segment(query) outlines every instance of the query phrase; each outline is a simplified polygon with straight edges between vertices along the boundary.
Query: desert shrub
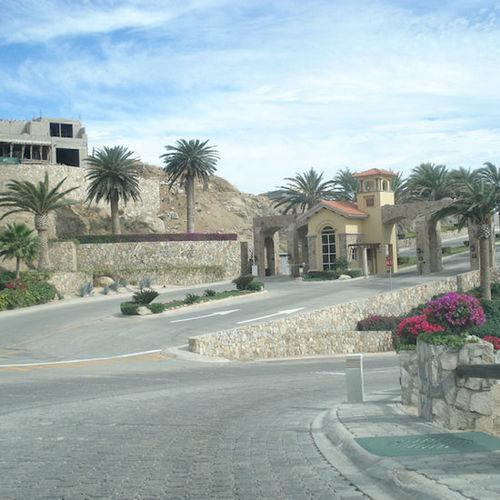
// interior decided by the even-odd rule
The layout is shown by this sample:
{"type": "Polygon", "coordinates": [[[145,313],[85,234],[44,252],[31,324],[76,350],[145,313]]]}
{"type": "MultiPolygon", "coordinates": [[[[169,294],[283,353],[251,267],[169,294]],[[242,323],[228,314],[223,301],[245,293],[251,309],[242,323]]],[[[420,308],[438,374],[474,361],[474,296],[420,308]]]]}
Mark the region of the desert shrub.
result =
{"type": "Polygon", "coordinates": [[[204,296],[209,297],[213,297],[218,293],[215,290],[211,289],[206,289],[204,292],[204,296]]]}
{"type": "Polygon", "coordinates": [[[104,295],[108,295],[111,289],[109,285],[107,285],[103,287],[102,292],[104,295]]]}
{"type": "Polygon", "coordinates": [[[141,305],[145,305],[150,304],[153,300],[157,298],[159,294],[157,291],[148,289],[141,289],[140,291],[133,294],[133,302],[135,302],[141,305]]]}
{"type": "Polygon", "coordinates": [[[413,316],[405,318],[399,323],[396,333],[402,343],[409,344],[416,344],[417,337],[425,333],[432,334],[444,332],[445,328],[441,325],[431,324],[424,314],[417,316],[413,316]]]}
{"type": "Polygon", "coordinates": [[[136,315],[137,313],[138,308],[141,307],[141,304],[136,302],[124,302],[120,304],[120,307],[122,314],[127,315],[136,315]]]}
{"type": "Polygon", "coordinates": [[[260,281],[256,280],[254,280],[248,284],[247,289],[249,291],[261,291],[264,287],[264,283],[260,281]]]}
{"type": "Polygon", "coordinates": [[[185,296],[184,303],[190,305],[188,304],[193,304],[199,302],[201,298],[199,295],[192,293],[190,293],[185,296]]]}
{"type": "Polygon", "coordinates": [[[8,301],[4,294],[0,293],[0,311],[3,311],[7,309],[8,307],[8,301]]]}
{"type": "Polygon", "coordinates": [[[113,291],[117,292],[120,286],[120,283],[116,281],[115,281],[109,285],[109,289],[113,291]]]}
{"type": "Polygon", "coordinates": [[[348,263],[346,258],[340,257],[341,258],[337,258],[335,262],[335,269],[342,272],[346,271],[348,268],[348,263]]]}
{"type": "Polygon", "coordinates": [[[85,297],[90,295],[92,293],[93,287],[93,283],[89,281],[89,282],[84,283],[80,288],[79,292],[81,297],[85,297]]]}
{"type": "Polygon", "coordinates": [[[373,315],[361,320],[357,324],[357,331],[395,331],[398,327],[401,321],[401,318],[396,316],[387,316],[373,315]]]}
{"type": "Polygon", "coordinates": [[[444,328],[455,331],[460,331],[466,328],[483,324],[485,321],[485,314],[478,299],[470,295],[454,292],[450,292],[430,301],[425,308],[423,312],[431,323],[443,326],[444,328]]]}
{"type": "Polygon", "coordinates": [[[233,280],[233,282],[238,290],[246,290],[248,289],[248,285],[254,280],[254,276],[252,275],[243,275],[233,280]]]}
{"type": "Polygon", "coordinates": [[[398,261],[398,265],[403,265],[412,263],[411,262],[411,257],[409,256],[398,256],[397,261],[398,261]]]}
{"type": "Polygon", "coordinates": [[[149,276],[143,276],[140,280],[138,286],[141,291],[145,289],[151,289],[153,285],[153,279],[149,276]]]}
{"type": "Polygon", "coordinates": [[[151,303],[153,304],[148,304],[147,306],[152,313],[155,314],[161,313],[165,311],[168,308],[162,303],[151,303]]]}
{"type": "Polygon", "coordinates": [[[363,275],[363,271],[359,269],[350,269],[352,270],[348,270],[344,273],[346,274],[350,276],[352,277],[350,278],[357,278],[362,276],[363,275]]]}

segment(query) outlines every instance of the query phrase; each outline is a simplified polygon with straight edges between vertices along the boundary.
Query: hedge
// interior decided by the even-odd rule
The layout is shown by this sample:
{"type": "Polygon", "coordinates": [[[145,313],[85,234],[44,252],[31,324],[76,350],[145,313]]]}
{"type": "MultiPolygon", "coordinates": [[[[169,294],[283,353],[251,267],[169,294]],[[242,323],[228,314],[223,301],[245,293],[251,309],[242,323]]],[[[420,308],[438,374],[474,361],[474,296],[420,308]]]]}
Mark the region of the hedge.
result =
{"type": "Polygon", "coordinates": [[[75,241],[81,244],[123,243],[136,242],[156,242],[179,241],[237,241],[237,233],[152,233],[150,234],[140,234],[100,235],[85,235],[79,236],[76,239],[72,238],[71,241],[75,241]]]}

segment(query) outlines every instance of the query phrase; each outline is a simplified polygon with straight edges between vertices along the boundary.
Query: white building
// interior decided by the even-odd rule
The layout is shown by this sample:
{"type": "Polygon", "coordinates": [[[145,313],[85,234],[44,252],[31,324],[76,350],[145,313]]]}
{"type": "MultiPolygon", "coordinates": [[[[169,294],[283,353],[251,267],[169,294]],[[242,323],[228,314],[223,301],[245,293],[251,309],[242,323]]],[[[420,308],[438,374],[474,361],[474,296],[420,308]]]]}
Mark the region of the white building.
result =
{"type": "Polygon", "coordinates": [[[14,164],[19,163],[41,163],[64,164],[70,166],[80,167],[88,154],[87,136],[84,128],[78,120],[44,118],[40,117],[30,121],[14,120],[0,120],[0,163],[14,164]]]}

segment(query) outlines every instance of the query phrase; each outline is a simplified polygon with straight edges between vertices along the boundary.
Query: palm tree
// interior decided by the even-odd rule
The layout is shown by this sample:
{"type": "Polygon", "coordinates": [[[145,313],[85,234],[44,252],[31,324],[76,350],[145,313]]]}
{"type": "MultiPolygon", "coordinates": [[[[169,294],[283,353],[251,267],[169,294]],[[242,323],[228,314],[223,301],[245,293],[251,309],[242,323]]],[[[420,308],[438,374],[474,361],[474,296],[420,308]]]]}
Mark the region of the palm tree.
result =
{"type": "Polygon", "coordinates": [[[12,223],[7,225],[6,229],[0,234],[0,257],[4,259],[16,259],[16,279],[20,278],[20,268],[21,262],[31,263],[36,259],[39,249],[39,239],[34,235],[34,231],[30,229],[24,223],[12,223]]]}
{"type": "Polygon", "coordinates": [[[491,233],[490,219],[492,214],[498,205],[498,197],[494,186],[487,183],[481,178],[480,173],[476,171],[466,178],[460,183],[456,180],[453,187],[456,198],[452,204],[438,212],[439,217],[451,215],[458,215],[459,223],[459,227],[463,227],[467,225],[470,220],[477,228],[477,236],[479,243],[480,276],[481,290],[482,297],[487,300],[491,300],[491,280],[489,250],[489,240],[491,233]]]}
{"type": "Polygon", "coordinates": [[[394,193],[395,204],[401,203],[405,203],[407,201],[406,196],[406,181],[403,176],[404,175],[400,172],[392,177],[391,182],[391,188],[394,193]]]}
{"type": "Polygon", "coordinates": [[[432,163],[423,163],[413,169],[406,183],[406,193],[409,199],[415,200],[436,201],[450,196],[449,183],[449,173],[446,165],[436,165],[432,163]]]}
{"type": "Polygon", "coordinates": [[[354,174],[349,168],[344,168],[346,169],[341,169],[333,179],[334,189],[334,197],[339,200],[354,202],[356,200],[356,196],[359,191],[360,184],[358,178],[354,174]]]}
{"type": "Polygon", "coordinates": [[[187,205],[187,233],[194,233],[195,179],[199,179],[206,185],[210,176],[215,173],[217,163],[220,157],[218,152],[215,146],[208,145],[208,140],[204,141],[196,140],[180,140],[176,141],[175,145],[168,145],[164,148],[168,151],[159,157],[163,159],[165,164],[164,171],[166,172],[170,189],[177,181],[186,189],[187,205]]]}
{"type": "Polygon", "coordinates": [[[137,164],[138,160],[133,157],[133,152],[122,146],[100,148],[91,156],[87,158],[87,171],[86,178],[89,183],[87,190],[87,201],[99,203],[103,199],[111,206],[112,234],[121,234],[118,205],[121,200],[126,203],[130,200],[137,201],[141,200],[137,164]]]}
{"type": "Polygon", "coordinates": [[[34,214],[34,224],[38,234],[40,245],[38,265],[39,270],[50,268],[48,237],[48,232],[49,216],[50,212],[74,203],[73,201],[64,198],[78,187],[74,187],[61,192],[61,188],[66,179],[65,177],[52,188],[49,185],[49,177],[46,172],[44,180],[35,184],[28,181],[22,181],[12,180],[7,183],[7,191],[0,193],[0,208],[5,208],[9,209],[0,219],[1,220],[11,214],[23,212],[28,212],[34,214]]]}
{"type": "Polygon", "coordinates": [[[332,198],[332,194],[333,181],[323,181],[323,177],[324,173],[318,173],[313,167],[308,170],[302,173],[298,173],[292,178],[284,178],[288,182],[286,185],[278,187],[277,191],[273,191],[272,198],[275,203],[276,208],[283,207],[283,213],[287,213],[291,211],[295,213],[298,211],[305,212],[314,206],[322,199],[332,198]]]}

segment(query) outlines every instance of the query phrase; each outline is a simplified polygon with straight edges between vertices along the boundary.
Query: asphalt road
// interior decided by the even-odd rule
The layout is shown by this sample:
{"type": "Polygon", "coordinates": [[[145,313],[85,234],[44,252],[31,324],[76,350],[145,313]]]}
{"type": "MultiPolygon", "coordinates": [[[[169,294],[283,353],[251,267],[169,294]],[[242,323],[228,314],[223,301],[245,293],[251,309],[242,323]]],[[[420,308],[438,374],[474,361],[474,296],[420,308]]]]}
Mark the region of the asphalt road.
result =
{"type": "MultiPolygon", "coordinates": [[[[113,356],[183,345],[190,336],[236,327],[241,324],[267,320],[365,297],[390,290],[390,279],[377,277],[341,282],[306,282],[279,278],[266,280],[266,292],[252,296],[205,304],[148,317],[127,317],[120,314],[119,305],[126,297],[78,299],[67,304],[63,302],[22,310],[0,313],[0,365],[16,363],[44,362],[113,356]]],[[[395,275],[392,283],[395,289],[410,286],[468,270],[468,254],[445,258],[445,272],[418,277],[414,269],[395,275]]],[[[183,297],[188,290],[172,290],[162,294],[160,301],[183,297]]],[[[216,285],[215,289],[227,289],[230,285],[216,285]]]]}
{"type": "MultiPolygon", "coordinates": [[[[208,364],[166,359],[155,355],[125,360],[16,370],[0,369],[0,445],[0,499],[52,498],[57,499],[120,498],[193,498],[200,499],[243,498],[304,499],[363,498],[362,494],[324,459],[314,444],[311,434],[311,423],[319,413],[344,400],[343,360],[338,359],[285,362],[208,364]]],[[[374,398],[388,398],[397,394],[399,372],[394,354],[366,357],[366,390],[374,398]]]]}

